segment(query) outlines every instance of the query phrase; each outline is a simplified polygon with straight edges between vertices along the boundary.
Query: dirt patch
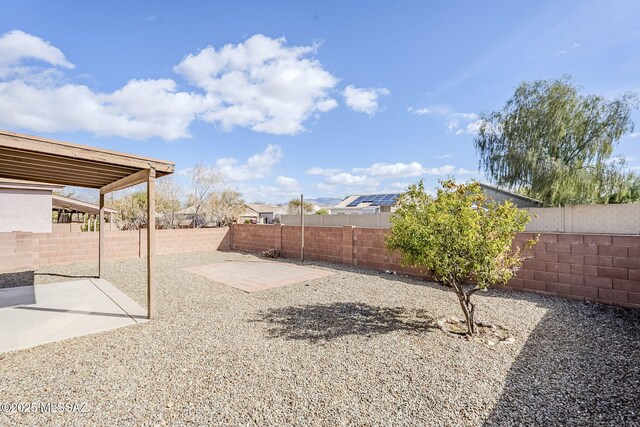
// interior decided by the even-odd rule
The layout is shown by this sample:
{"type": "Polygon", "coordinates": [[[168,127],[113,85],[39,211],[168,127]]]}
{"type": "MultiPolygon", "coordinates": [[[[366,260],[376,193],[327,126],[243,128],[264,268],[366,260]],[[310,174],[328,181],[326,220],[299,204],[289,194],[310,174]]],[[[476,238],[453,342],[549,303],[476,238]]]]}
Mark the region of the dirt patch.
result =
{"type": "Polygon", "coordinates": [[[505,327],[484,322],[476,322],[477,330],[477,334],[471,338],[467,333],[467,325],[464,320],[454,317],[440,319],[437,323],[441,331],[452,336],[464,338],[470,340],[480,341],[489,346],[493,346],[497,344],[512,344],[516,341],[505,327]]]}

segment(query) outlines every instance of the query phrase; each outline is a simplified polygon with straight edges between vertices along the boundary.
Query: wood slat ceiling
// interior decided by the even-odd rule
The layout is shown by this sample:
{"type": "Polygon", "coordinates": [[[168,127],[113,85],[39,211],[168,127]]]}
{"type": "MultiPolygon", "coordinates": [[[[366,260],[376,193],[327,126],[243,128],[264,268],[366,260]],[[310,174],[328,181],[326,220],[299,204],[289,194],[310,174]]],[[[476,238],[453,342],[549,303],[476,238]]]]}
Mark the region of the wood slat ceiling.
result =
{"type": "Polygon", "coordinates": [[[93,188],[100,188],[145,169],[155,168],[157,177],[173,173],[175,168],[174,163],[85,146],[79,145],[0,130],[0,178],[5,178],[49,183],[63,185],[93,188]]]}

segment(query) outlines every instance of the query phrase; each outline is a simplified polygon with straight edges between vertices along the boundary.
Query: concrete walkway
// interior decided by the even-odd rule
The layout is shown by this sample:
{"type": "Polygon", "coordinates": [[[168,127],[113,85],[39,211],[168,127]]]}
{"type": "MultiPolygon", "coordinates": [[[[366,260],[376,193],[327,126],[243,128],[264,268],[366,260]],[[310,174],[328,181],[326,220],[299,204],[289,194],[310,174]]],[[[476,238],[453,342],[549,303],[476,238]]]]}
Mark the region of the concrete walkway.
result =
{"type": "Polygon", "coordinates": [[[129,297],[105,280],[99,279],[85,279],[58,283],[41,285],[16,287],[0,289],[0,353],[28,348],[42,344],[113,329],[146,321],[146,312],[129,297]]]}
{"type": "Polygon", "coordinates": [[[282,262],[264,261],[235,261],[233,262],[224,262],[187,268],[185,270],[205,277],[210,280],[224,284],[250,293],[321,278],[333,274],[332,272],[312,267],[306,267],[282,262]]]}

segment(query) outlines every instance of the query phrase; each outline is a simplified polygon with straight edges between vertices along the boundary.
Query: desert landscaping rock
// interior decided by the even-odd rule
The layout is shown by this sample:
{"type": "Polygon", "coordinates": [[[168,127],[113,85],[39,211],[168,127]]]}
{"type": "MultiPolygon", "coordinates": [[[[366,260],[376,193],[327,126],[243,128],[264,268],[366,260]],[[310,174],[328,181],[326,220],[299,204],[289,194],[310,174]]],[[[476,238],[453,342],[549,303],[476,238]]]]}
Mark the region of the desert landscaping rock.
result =
{"type": "MultiPolygon", "coordinates": [[[[499,426],[522,425],[637,425],[640,412],[640,311],[504,291],[477,294],[477,316],[487,323],[504,327],[512,345],[492,345],[452,337],[439,331],[438,320],[461,316],[455,295],[444,287],[418,280],[355,268],[310,262],[304,264],[335,272],[326,278],[249,294],[184,271],[185,267],[221,262],[256,259],[253,255],[220,252],[161,256],[157,258],[157,321],[2,355],[0,359],[0,402],[86,402],[86,413],[0,413],[0,425],[297,425],[499,426]]],[[[145,305],[145,259],[108,263],[106,279],[140,303],[145,305]]],[[[96,264],[79,264],[45,268],[34,275],[39,286],[64,279],[49,274],[69,276],[94,275],[96,264]]]]}

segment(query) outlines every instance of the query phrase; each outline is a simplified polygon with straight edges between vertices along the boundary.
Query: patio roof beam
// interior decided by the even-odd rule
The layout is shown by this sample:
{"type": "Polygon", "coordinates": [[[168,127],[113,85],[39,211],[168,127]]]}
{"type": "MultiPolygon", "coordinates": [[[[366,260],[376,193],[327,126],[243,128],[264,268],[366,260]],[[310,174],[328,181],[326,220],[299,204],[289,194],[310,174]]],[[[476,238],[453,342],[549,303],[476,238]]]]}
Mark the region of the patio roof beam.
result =
{"type": "Polygon", "coordinates": [[[7,167],[0,171],[0,178],[6,178],[52,184],[57,184],[63,186],[75,186],[89,188],[100,188],[102,184],[97,180],[89,178],[73,178],[72,176],[64,177],[63,176],[57,177],[50,174],[32,172],[25,169],[23,171],[13,170],[9,170],[7,167]]]}
{"type": "MultiPolygon", "coordinates": [[[[53,155],[45,153],[37,153],[23,151],[6,147],[0,147],[0,157],[4,160],[9,160],[19,162],[30,161],[36,158],[39,163],[48,167],[69,167],[69,162],[53,155]]],[[[78,159],[74,159],[74,169],[89,172],[99,172],[105,169],[104,165],[98,164],[94,162],[78,159]]],[[[108,165],[108,172],[119,174],[135,171],[137,168],[113,165],[108,165]]]]}
{"type": "Polygon", "coordinates": [[[100,194],[102,195],[135,185],[142,183],[148,180],[149,172],[150,169],[144,169],[109,184],[101,188],[100,189],[100,194]]]}
{"type": "MultiPolygon", "coordinates": [[[[119,179],[123,173],[132,173],[136,170],[133,169],[122,172],[109,171],[97,169],[91,169],[83,166],[73,165],[73,172],[77,175],[82,175],[86,176],[89,174],[97,177],[99,176],[108,179],[119,179]]],[[[60,173],[64,172],[66,174],[69,170],[69,165],[61,165],[56,163],[40,162],[36,167],[34,164],[31,168],[39,169],[46,168],[51,171],[57,171],[60,173]]],[[[25,161],[18,158],[17,159],[13,156],[4,156],[0,150],[0,158],[5,164],[13,166],[24,166],[25,161]]]]}

